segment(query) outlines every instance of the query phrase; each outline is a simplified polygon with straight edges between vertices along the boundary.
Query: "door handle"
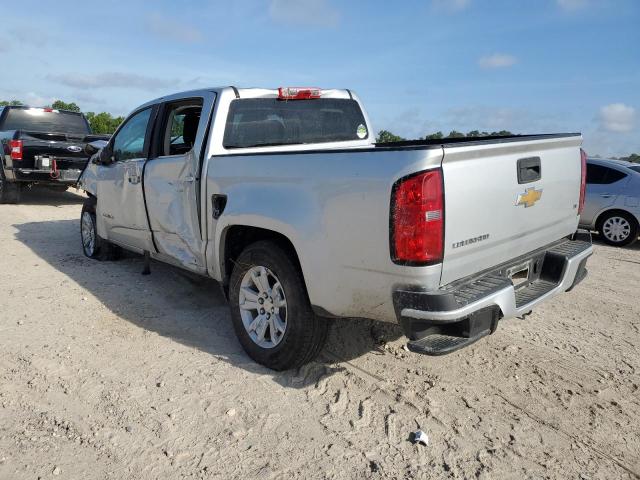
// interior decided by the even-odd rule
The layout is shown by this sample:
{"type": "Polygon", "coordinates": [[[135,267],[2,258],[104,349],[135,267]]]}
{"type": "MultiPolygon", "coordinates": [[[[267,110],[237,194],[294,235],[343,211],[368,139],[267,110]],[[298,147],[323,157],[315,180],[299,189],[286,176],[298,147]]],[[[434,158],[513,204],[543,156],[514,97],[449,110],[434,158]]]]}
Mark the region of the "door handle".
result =
{"type": "Polygon", "coordinates": [[[613,194],[608,193],[604,193],[599,195],[603,198],[609,198],[613,196],[613,194]]]}
{"type": "Polygon", "coordinates": [[[184,182],[189,183],[191,183],[195,181],[195,177],[191,175],[185,177],[184,182]]]}
{"type": "Polygon", "coordinates": [[[129,175],[128,178],[128,182],[132,184],[136,184],[140,183],[140,176],[138,175],[129,175]]]}
{"type": "Polygon", "coordinates": [[[533,182],[541,179],[541,161],[540,157],[529,157],[525,158],[517,159],[517,177],[519,185],[533,182]]]}

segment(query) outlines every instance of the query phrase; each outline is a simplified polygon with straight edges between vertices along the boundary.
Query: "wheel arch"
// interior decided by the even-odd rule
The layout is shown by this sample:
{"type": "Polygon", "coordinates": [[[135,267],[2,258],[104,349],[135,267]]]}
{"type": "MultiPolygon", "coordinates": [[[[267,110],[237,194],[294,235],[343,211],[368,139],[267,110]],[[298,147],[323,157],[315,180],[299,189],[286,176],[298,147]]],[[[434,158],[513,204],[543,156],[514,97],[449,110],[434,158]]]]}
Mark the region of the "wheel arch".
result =
{"type": "Polygon", "coordinates": [[[279,232],[265,228],[255,226],[239,224],[226,226],[220,237],[219,252],[221,279],[221,285],[226,299],[228,299],[229,280],[232,272],[234,263],[245,248],[254,243],[260,241],[270,241],[276,244],[288,254],[301,274],[305,291],[307,291],[306,284],[304,280],[304,274],[297,251],[292,241],[285,235],[279,232]]]}
{"type": "Polygon", "coordinates": [[[606,217],[610,215],[615,213],[622,214],[627,217],[630,217],[635,223],[636,228],[640,228],[640,223],[634,214],[626,210],[619,208],[611,208],[603,211],[598,214],[594,223],[594,227],[598,230],[600,229],[601,223],[606,217]]]}

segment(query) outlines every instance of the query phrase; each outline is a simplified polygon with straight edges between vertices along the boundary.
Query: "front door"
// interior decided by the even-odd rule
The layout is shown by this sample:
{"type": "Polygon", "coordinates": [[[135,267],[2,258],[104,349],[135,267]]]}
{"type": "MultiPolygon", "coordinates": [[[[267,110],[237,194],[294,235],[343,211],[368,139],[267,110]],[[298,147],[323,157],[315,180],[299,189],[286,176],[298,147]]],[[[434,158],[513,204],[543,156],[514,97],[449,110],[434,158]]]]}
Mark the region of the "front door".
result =
{"type": "Polygon", "coordinates": [[[111,241],[137,251],[153,251],[151,236],[146,215],[142,184],[143,170],[147,155],[154,109],[150,107],[138,112],[129,117],[115,135],[110,146],[113,162],[102,167],[97,185],[98,207],[96,214],[104,226],[106,238],[111,241]]]}
{"type": "Polygon", "coordinates": [[[145,189],[149,219],[159,258],[200,273],[206,273],[205,251],[200,222],[200,168],[202,157],[201,153],[206,149],[206,130],[216,96],[212,93],[201,97],[183,99],[167,103],[163,106],[159,115],[158,128],[153,140],[150,158],[145,169],[145,189]]]}

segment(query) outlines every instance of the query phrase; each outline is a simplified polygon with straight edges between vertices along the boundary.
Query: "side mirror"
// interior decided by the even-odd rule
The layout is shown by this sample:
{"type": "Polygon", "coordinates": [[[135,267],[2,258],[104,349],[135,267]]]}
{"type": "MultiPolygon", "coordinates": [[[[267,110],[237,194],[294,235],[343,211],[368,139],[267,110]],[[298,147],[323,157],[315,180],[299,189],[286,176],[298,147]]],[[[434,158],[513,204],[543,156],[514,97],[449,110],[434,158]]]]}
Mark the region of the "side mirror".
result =
{"type": "Polygon", "coordinates": [[[96,154],[97,153],[108,144],[108,142],[104,140],[96,140],[85,145],[85,153],[90,156],[92,156],[96,154]]]}

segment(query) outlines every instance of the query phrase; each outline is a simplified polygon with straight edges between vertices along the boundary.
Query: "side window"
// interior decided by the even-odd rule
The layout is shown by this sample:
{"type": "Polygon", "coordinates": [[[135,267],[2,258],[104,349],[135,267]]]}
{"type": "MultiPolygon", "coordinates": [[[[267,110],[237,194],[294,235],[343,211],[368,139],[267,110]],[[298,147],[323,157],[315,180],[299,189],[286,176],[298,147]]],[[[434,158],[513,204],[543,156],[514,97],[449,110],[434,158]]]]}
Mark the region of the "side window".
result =
{"type": "Polygon", "coordinates": [[[599,165],[593,164],[587,164],[587,169],[586,184],[604,184],[605,182],[606,172],[607,168],[599,165]]]}
{"type": "Polygon", "coordinates": [[[621,180],[627,176],[626,174],[620,171],[600,165],[592,164],[587,164],[587,184],[611,184],[621,180]]]}
{"type": "Polygon", "coordinates": [[[203,103],[202,99],[191,99],[167,105],[165,112],[162,134],[160,138],[161,144],[158,149],[159,156],[180,155],[188,153],[193,147],[195,142],[203,103]]]}
{"type": "Polygon", "coordinates": [[[611,184],[623,179],[627,176],[626,174],[620,171],[612,169],[607,169],[607,174],[605,178],[605,183],[607,184],[611,184]]]}
{"type": "Polygon", "coordinates": [[[113,147],[113,154],[116,161],[120,161],[137,158],[141,158],[144,154],[144,148],[146,135],[149,121],[152,109],[148,108],[130,117],[114,138],[113,147]]]}

